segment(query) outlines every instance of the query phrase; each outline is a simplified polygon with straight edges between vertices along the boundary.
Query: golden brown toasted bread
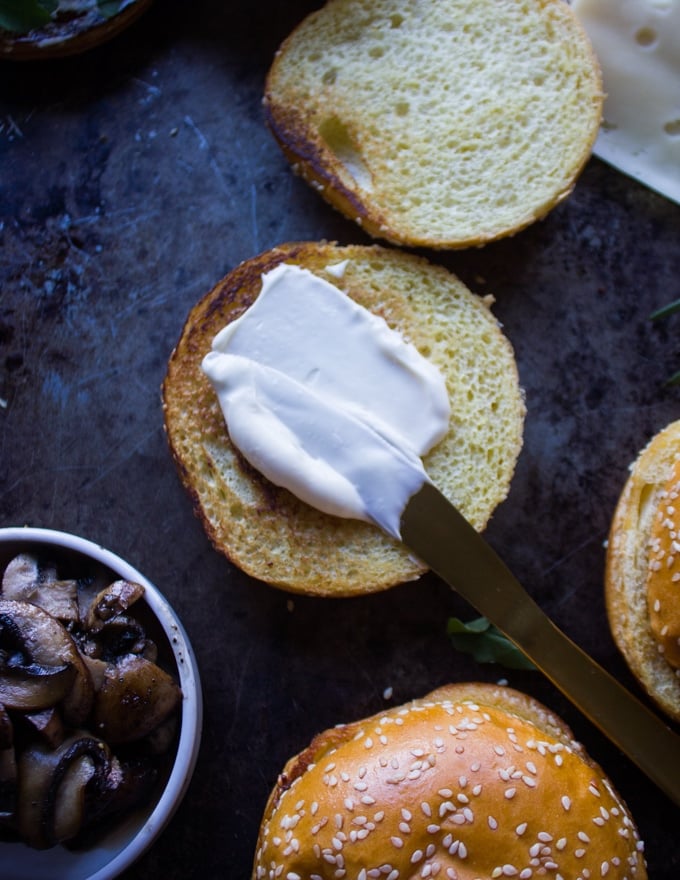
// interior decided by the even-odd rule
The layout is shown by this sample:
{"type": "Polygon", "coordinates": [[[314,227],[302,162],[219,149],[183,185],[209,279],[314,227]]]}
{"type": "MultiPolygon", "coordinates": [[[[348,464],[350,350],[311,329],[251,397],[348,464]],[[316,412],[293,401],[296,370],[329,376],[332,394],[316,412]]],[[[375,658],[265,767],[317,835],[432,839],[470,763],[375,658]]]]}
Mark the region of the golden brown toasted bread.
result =
{"type": "Polygon", "coordinates": [[[436,877],[451,880],[488,880],[541,877],[645,880],[647,873],[636,828],[626,807],[599,766],[591,760],[563,721],[523,693],[493,685],[461,683],[442,687],[427,696],[360,721],[341,724],[316,736],[306,749],[286,762],[264,810],[251,880],[273,877],[423,878],[436,877]]]}
{"type": "Polygon", "coordinates": [[[259,294],[262,274],[283,261],[303,266],[346,291],[359,304],[380,315],[438,367],[447,382],[452,414],[448,434],[423,460],[431,478],[478,530],[483,529],[496,506],[506,497],[521,445],[525,409],[512,349],[485,301],[471,293],[455,276],[421,258],[378,246],[340,246],[324,243],[287,243],[239,265],[193,308],[170,360],[163,388],[164,419],[170,447],[183,482],[213,544],[234,563],[254,577],[292,592],[344,596],[377,591],[420,576],[426,569],[404,547],[370,524],[322,514],[266,480],[245,461],[230,441],[216,395],[200,367],[216,333],[242,313],[259,294]],[[325,270],[327,266],[348,260],[342,279],[325,270]]]}
{"type": "Polygon", "coordinates": [[[303,20],[279,48],[265,83],[265,120],[293,168],[341,212],[358,222],[371,236],[406,245],[445,249],[480,245],[517,232],[544,215],[569,194],[592,149],[600,123],[603,98],[599,66],[584,30],[568,4],[562,0],[447,0],[424,2],[396,0],[332,0],[303,20]]]}
{"type": "Polygon", "coordinates": [[[605,588],[608,618],[614,639],[630,668],[648,693],[669,716],[680,722],[680,687],[678,641],[680,634],[680,486],[677,481],[680,458],[680,420],[670,424],[651,439],[632,465],[612,519],[607,550],[605,588]]]}

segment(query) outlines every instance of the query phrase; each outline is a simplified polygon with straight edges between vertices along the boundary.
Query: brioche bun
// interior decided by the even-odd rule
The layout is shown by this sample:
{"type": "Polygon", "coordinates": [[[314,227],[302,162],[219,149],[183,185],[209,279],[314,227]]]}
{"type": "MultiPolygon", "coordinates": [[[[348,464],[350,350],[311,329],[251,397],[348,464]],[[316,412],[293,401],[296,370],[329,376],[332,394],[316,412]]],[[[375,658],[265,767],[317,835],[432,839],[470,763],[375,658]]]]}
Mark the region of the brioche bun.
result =
{"type": "Polygon", "coordinates": [[[443,0],[429,3],[398,0],[332,0],[304,19],[279,48],[265,82],[265,121],[292,167],[330,203],[372,235],[396,244],[434,248],[475,247],[517,232],[543,216],[567,196],[590,155],[601,121],[603,96],[600,70],[587,36],[569,5],[561,0],[443,0]]]}
{"type": "Polygon", "coordinates": [[[651,439],[632,465],[612,519],[607,550],[605,574],[605,593],[608,618],[613,637],[630,668],[652,699],[673,719],[680,721],[680,548],[680,501],[676,500],[680,492],[680,420],[670,424],[651,439]]]}
{"type": "Polygon", "coordinates": [[[522,442],[524,407],[513,351],[485,300],[474,295],[451,273],[412,255],[376,246],[339,246],[323,243],[285,244],[241,264],[192,309],[170,360],[163,387],[164,420],[169,444],[183,483],[214,546],[249,575],[291,592],[319,595],[346,596],[377,591],[421,576],[426,569],[406,548],[369,523],[334,517],[313,509],[254,470],[232,445],[217,398],[200,365],[218,331],[241,314],[259,295],[262,274],[284,261],[306,267],[342,289],[363,306],[380,315],[437,366],[445,378],[452,412],[448,434],[423,460],[430,477],[480,532],[496,507],[506,496],[522,442]],[[326,271],[328,267],[348,260],[342,279],[326,271]]]}
{"type": "Polygon", "coordinates": [[[305,750],[288,761],[269,798],[261,824],[252,876],[253,880],[313,880],[387,878],[403,880],[432,877],[442,880],[493,880],[506,877],[591,878],[640,880],[647,877],[641,844],[629,812],[598,765],[590,759],[563,722],[535,700],[514,690],[485,684],[457,684],[440,688],[422,699],[318,735],[305,750]]]}

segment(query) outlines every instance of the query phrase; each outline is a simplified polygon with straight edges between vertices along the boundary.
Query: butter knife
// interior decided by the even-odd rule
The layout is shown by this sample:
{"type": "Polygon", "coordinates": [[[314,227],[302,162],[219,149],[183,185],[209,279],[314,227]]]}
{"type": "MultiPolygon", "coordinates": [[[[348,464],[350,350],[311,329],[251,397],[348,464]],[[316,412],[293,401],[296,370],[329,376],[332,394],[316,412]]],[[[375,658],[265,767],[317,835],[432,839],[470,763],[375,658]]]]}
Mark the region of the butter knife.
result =
{"type": "Polygon", "coordinates": [[[419,558],[511,640],[584,715],[652,780],[672,800],[680,806],[680,737],[564,634],[538,606],[487,542],[435,486],[426,482],[409,500],[401,515],[401,539],[419,558]]]}

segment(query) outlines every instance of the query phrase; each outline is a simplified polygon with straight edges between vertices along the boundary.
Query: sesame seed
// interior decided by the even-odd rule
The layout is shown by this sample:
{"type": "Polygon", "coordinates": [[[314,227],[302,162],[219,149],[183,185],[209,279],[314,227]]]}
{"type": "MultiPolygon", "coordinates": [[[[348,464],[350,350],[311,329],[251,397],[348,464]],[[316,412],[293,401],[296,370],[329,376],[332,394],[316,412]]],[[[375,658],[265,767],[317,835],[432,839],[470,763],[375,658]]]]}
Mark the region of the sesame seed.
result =
{"type": "Polygon", "coordinates": [[[416,849],[412,855],[410,860],[412,864],[415,864],[422,860],[424,855],[422,850],[416,849]]]}
{"type": "Polygon", "coordinates": [[[539,832],[537,835],[537,839],[542,842],[547,843],[553,840],[553,836],[546,832],[539,832]]]}
{"type": "Polygon", "coordinates": [[[565,811],[569,811],[571,808],[571,800],[568,796],[564,795],[561,799],[561,803],[565,811]]]}
{"type": "Polygon", "coordinates": [[[502,874],[505,876],[515,876],[518,872],[517,868],[509,864],[505,864],[502,868],[502,874]]]}
{"type": "Polygon", "coordinates": [[[434,834],[440,831],[440,826],[436,824],[429,824],[427,827],[427,832],[431,834],[434,834]]]}
{"type": "Polygon", "coordinates": [[[526,832],[527,828],[527,823],[522,823],[516,827],[515,831],[518,836],[521,836],[526,832]]]}
{"type": "Polygon", "coordinates": [[[431,817],[432,813],[430,805],[426,802],[422,802],[420,806],[422,811],[425,816],[430,817],[431,817]]]}
{"type": "Polygon", "coordinates": [[[438,793],[441,797],[446,798],[451,798],[453,793],[450,789],[446,788],[438,789],[438,793]]]}
{"type": "Polygon", "coordinates": [[[398,837],[394,836],[393,835],[390,839],[392,844],[397,848],[402,848],[404,844],[402,839],[398,837]]]}
{"type": "Polygon", "coordinates": [[[411,833],[411,829],[409,825],[405,822],[401,822],[398,827],[400,832],[404,834],[409,834],[411,833]]]}
{"type": "Polygon", "coordinates": [[[525,868],[519,873],[520,880],[530,880],[528,879],[532,877],[533,872],[532,872],[531,868],[525,868]]]}
{"type": "Polygon", "coordinates": [[[498,827],[498,823],[496,819],[492,816],[489,816],[487,820],[489,826],[492,830],[496,830],[498,827]]]}
{"type": "Polygon", "coordinates": [[[512,787],[505,789],[504,795],[506,799],[511,799],[515,796],[516,792],[516,788],[512,787]]]}
{"type": "Polygon", "coordinates": [[[582,848],[577,848],[574,853],[576,857],[580,859],[581,858],[585,855],[586,851],[586,850],[582,848]]]}

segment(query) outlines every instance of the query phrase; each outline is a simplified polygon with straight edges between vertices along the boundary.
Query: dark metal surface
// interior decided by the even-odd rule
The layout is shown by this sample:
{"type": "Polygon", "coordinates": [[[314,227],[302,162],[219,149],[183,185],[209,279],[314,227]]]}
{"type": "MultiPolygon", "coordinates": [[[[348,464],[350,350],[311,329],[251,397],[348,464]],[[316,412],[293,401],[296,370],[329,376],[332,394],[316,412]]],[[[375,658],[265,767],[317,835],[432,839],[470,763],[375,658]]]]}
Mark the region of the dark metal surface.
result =
{"type": "MultiPolygon", "coordinates": [[[[28,524],[72,531],[120,553],[158,585],[180,614],[198,655],[204,685],[205,732],[197,770],[185,801],[161,839],[124,878],[248,878],[261,812],[279,769],[318,730],[420,695],[450,680],[503,679],[541,699],[567,720],[625,797],[645,838],[651,878],[666,880],[680,876],[679,812],[539,674],[479,666],[450,647],[445,633],[448,616],[472,617],[476,614],[434,575],[376,596],[343,601],[295,598],[249,580],[211,549],[178,483],[163,435],[159,390],[168,357],[190,307],[236,263],[285,240],[333,238],[343,243],[366,241],[360,229],[337,215],[292,174],[263,125],[260,104],[264,76],[278,43],[315,2],[263,2],[158,2],[129,32],[86,56],[49,63],[0,65],[0,525],[28,524]]],[[[676,318],[650,323],[649,312],[680,295],[680,208],[592,159],[567,202],[520,235],[478,251],[430,255],[456,272],[477,292],[496,296],[495,310],[515,348],[528,408],[524,447],[509,497],[493,518],[486,537],[542,607],[570,637],[639,694],[612,642],[604,616],[602,585],[606,531],[630,462],[655,431],[680,415],[680,391],[663,383],[680,364],[676,318]]]]}

